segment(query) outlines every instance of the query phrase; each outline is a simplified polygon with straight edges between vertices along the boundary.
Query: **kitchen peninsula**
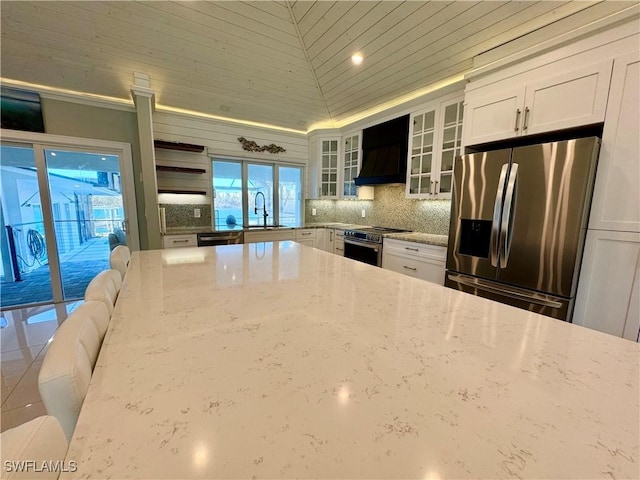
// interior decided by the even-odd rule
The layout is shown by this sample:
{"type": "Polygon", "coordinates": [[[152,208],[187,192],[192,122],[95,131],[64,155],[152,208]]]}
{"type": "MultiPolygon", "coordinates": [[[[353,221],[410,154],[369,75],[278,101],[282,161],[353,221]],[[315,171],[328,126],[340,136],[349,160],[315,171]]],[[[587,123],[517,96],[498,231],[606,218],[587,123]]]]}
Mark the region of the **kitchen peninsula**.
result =
{"type": "Polygon", "coordinates": [[[66,459],[77,462],[78,471],[64,473],[61,478],[621,478],[640,476],[639,390],[640,344],[476,297],[291,242],[276,242],[134,252],[66,459]]]}

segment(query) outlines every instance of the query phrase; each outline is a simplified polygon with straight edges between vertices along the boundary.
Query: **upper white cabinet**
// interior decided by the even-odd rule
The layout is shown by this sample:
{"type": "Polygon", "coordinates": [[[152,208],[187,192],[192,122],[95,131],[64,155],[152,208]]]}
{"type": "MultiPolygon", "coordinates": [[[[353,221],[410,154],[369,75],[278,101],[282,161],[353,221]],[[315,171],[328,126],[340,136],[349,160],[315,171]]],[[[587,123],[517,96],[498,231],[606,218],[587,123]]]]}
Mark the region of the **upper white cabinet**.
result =
{"type": "Polygon", "coordinates": [[[635,52],[615,58],[597,173],[592,206],[589,228],[592,229],[640,232],[640,54],[635,52]]]}
{"type": "Polygon", "coordinates": [[[341,198],[357,198],[357,187],[354,182],[354,178],[358,175],[359,171],[361,154],[361,136],[359,132],[345,135],[342,140],[343,148],[343,161],[342,165],[343,175],[341,198]]]}
{"type": "Polygon", "coordinates": [[[307,198],[314,199],[358,199],[358,189],[353,180],[360,173],[362,150],[362,131],[354,131],[341,136],[323,134],[310,139],[309,164],[307,198]]]}
{"type": "Polygon", "coordinates": [[[461,153],[462,128],[464,108],[462,98],[458,97],[441,103],[432,105],[411,115],[410,125],[409,152],[407,168],[406,198],[451,198],[453,163],[454,158],[461,153]]]}
{"type": "Polygon", "coordinates": [[[340,153],[341,139],[339,135],[325,135],[312,136],[309,142],[308,183],[308,187],[306,193],[306,197],[312,199],[337,199],[339,195],[339,157],[340,153]]]}
{"type": "Polygon", "coordinates": [[[338,198],[338,163],[339,153],[338,151],[339,139],[324,139],[320,141],[320,198],[338,198]]]}
{"type": "Polygon", "coordinates": [[[465,96],[466,117],[463,142],[467,146],[520,136],[604,122],[612,65],[612,61],[606,61],[584,67],[572,68],[572,63],[565,61],[560,61],[475,89],[469,88],[465,96]],[[560,73],[549,75],[551,71],[560,73]]]}

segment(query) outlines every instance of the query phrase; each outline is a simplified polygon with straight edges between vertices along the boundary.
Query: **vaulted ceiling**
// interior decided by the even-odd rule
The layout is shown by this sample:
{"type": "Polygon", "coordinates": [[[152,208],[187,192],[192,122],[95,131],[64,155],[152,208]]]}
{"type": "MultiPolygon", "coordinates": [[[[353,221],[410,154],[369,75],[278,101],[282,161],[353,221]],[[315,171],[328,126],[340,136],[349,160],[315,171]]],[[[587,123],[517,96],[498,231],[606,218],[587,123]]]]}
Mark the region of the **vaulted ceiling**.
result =
{"type": "Polygon", "coordinates": [[[18,82],[129,100],[134,71],[149,74],[159,108],[167,107],[303,131],[320,126],[339,126],[360,116],[376,106],[415,93],[431,85],[460,76],[471,69],[474,56],[531,33],[550,30],[548,36],[561,34],[630,7],[635,2],[541,1],[259,1],[112,2],[106,1],[55,2],[1,1],[1,70],[4,83],[18,82]],[[364,62],[356,68],[349,59],[355,51],[363,52],[364,62]]]}

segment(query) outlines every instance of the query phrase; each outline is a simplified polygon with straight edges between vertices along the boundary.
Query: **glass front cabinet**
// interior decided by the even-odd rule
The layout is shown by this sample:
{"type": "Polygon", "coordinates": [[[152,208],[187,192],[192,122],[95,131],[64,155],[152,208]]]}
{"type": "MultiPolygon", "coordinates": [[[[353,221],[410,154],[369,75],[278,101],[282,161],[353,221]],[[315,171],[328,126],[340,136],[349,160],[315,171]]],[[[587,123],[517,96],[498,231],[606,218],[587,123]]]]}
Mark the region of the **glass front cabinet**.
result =
{"type": "Polygon", "coordinates": [[[411,115],[406,191],[407,198],[445,199],[451,198],[454,158],[462,153],[462,145],[463,99],[460,97],[432,105],[411,115]]]}
{"type": "Polygon", "coordinates": [[[321,160],[320,185],[320,197],[325,198],[337,198],[338,192],[338,139],[323,139],[321,142],[321,152],[320,156],[321,160]]]}
{"type": "Polygon", "coordinates": [[[361,135],[358,133],[352,133],[344,136],[342,142],[344,150],[343,155],[344,160],[342,168],[343,168],[343,177],[341,197],[345,199],[353,198],[357,198],[357,187],[354,182],[354,178],[359,174],[361,144],[360,141],[361,135]]]}
{"type": "Polygon", "coordinates": [[[361,158],[361,131],[353,131],[344,135],[329,135],[325,134],[316,136],[310,139],[307,198],[314,199],[358,199],[358,188],[355,184],[354,179],[359,174],[361,158]]]}

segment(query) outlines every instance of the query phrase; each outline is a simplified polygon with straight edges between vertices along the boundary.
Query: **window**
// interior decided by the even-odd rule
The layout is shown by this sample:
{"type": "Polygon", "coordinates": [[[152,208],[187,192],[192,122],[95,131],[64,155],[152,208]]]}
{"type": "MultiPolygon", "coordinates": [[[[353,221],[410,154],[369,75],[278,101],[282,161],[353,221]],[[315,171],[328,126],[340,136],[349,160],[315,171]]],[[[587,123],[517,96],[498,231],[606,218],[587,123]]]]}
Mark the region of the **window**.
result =
{"type": "Polygon", "coordinates": [[[215,230],[239,229],[243,227],[252,226],[273,225],[302,226],[302,168],[272,163],[261,163],[249,161],[213,159],[214,217],[215,230]]]}
{"type": "Polygon", "coordinates": [[[290,167],[278,166],[278,173],[279,182],[278,186],[279,208],[279,223],[286,225],[297,226],[302,226],[302,169],[298,167],[290,167]]]}
{"type": "Polygon", "coordinates": [[[214,224],[216,230],[222,230],[226,228],[240,228],[244,225],[244,221],[242,199],[243,186],[242,173],[242,162],[222,161],[213,160],[213,167],[214,209],[214,224]]]}

